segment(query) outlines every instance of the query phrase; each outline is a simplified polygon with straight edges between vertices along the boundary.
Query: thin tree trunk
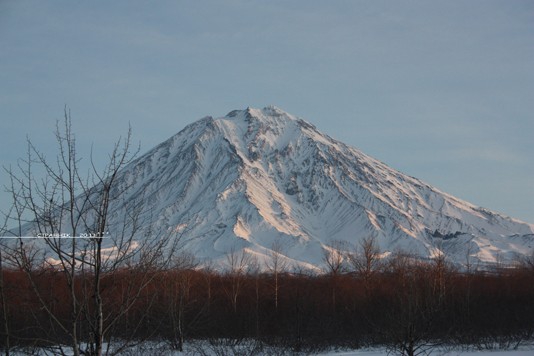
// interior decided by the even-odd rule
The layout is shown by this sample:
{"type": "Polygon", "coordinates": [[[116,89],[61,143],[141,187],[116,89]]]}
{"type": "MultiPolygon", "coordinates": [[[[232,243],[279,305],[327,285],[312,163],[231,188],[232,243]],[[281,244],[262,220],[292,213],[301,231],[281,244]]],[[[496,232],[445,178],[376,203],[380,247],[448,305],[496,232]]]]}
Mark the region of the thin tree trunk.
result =
{"type": "Polygon", "coordinates": [[[94,337],[96,356],[102,356],[103,338],[103,306],[102,299],[100,291],[102,261],[101,260],[101,250],[102,238],[97,238],[96,245],[95,263],[94,284],[94,293],[96,314],[95,317],[96,328],[94,337]]]}
{"type": "Polygon", "coordinates": [[[8,309],[5,297],[5,293],[3,275],[3,269],[2,264],[3,266],[2,251],[0,247],[0,300],[2,305],[3,323],[4,330],[5,336],[4,340],[5,346],[5,355],[8,356],[10,355],[10,335],[8,319],[8,309]]]}

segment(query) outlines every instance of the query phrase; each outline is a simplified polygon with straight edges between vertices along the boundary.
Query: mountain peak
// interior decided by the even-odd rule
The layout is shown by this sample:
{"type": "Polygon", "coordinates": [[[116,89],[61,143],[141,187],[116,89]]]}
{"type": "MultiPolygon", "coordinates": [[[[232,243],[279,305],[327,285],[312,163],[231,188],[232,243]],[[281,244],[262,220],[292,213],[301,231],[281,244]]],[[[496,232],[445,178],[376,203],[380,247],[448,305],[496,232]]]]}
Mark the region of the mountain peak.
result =
{"type": "Polygon", "coordinates": [[[261,119],[269,117],[283,117],[289,120],[296,120],[298,119],[278,107],[273,105],[269,105],[261,109],[249,107],[243,110],[234,110],[229,112],[225,117],[228,118],[238,118],[236,117],[245,118],[252,118],[261,119]]]}
{"type": "Polygon", "coordinates": [[[187,202],[178,200],[173,204],[199,212],[193,217],[188,214],[172,218],[182,224],[195,227],[191,230],[192,245],[215,250],[211,254],[198,252],[202,255],[220,258],[225,252],[224,246],[243,248],[263,260],[275,241],[279,241],[287,250],[286,257],[298,264],[319,265],[322,260],[322,252],[333,239],[343,241],[348,245],[357,246],[360,239],[374,236],[384,251],[407,250],[423,257],[429,257],[439,253],[446,253],[452,261],[459,263],[465,258],[466,250],[473,251],[473,259],[485,262],[514,258],[518,255],[529,253],[534,231],[531,225],[513,220],[479,208],[443,193],[427,184],[399,172],[351,147],[333,139],[317,130],[314,126],[273,105],[260,109],[249,107],[243,110],[235,110],[213,121],[216,132],[210,135],[196,159],[205,170],[195,172],[181,170],[183,176],[190,176],[189,180],[197,182],[195,199],[187,202]],[[197,236],[218,236],[209,244],[204,238],[202,244],[197,236]],[[215,195],[205,195],[210,190],[215,195]]]}
{"type": "MultiPolygon", "coordinates": [[[[450,261],[461,264],[466,258],[483,263],[512,260],[518,256],[530,254],[534,243],[534,227],[465,202],[393,169],[353,148],[331,138],[308,123],[274,106],[268,106],[262,109],[249,108],[229,112],[226,116],[213,119],[209,117],[192,124],[164,143],[157,146],[121,171],[119,179],[125,188],[124,200],[133,199],[143,206],[147,215],[140,218],[147,223],[141,230],[181,234],[187,250],[201,259],[211,259],[223,263],[228,252],[242,250],[256,256],[261,264],[268,259],[275,244],[279,247],[284,258],[301,267],[318,269],[322,267],[324,253],[335,240],[355,249],[364,238],[373,237],[385,254],[401,249],[425,258],[444,253],[450,261]]],[[[124,215],[121,205],[112,207],[112,220],[124,215]]],[[[110,221],[111,225],[121,226],[120,221],[110,221]]]]}

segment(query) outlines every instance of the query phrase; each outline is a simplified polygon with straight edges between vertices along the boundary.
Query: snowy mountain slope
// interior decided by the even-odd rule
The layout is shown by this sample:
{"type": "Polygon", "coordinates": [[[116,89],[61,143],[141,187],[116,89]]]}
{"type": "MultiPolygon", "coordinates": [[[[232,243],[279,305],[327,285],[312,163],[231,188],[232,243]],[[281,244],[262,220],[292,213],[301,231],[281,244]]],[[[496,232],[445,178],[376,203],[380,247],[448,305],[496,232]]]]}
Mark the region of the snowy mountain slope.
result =
{"type": "MultiPolygon", "coordinates": [[[[363,238],[374,236],[384,252],[403,250],[428,258],[442,251],[454,262],[463,263],[469,253],[473,261],[490,262],[511,260],[520,255],[530,254],[534,245],[534,226],[472,205],[442,192],[418,179],[407,176],[364,154],[318,131],[314,126],[275,107],[261,109],[235,110],[220,118],[206,117],[188,126],[180,132],[134,161],[120,173],[120,189],[125,189],[124,200],[137,200],[143,207],[143,230],[167,234],[181,234],[187,250],[202,260],[210,259],[223,263],[229,250],[244,250],[259,257],[260,262],[268,259],[275,241],[280,246],[287,261],[308,268],[321,268],[324,248],[334,240],[344,241],[355,247],[363,238]]],[[[124,215],[121,205],[112,206],[110,233],[124,215]]]]}

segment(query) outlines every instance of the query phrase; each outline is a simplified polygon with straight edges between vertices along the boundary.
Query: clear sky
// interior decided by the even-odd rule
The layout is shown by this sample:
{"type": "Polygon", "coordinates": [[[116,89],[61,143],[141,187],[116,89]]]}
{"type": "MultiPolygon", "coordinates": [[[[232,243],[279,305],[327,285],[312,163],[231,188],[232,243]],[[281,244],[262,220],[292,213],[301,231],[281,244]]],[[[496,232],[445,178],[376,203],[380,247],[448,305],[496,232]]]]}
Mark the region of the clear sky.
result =
{"type": "MultiPolygon", "coordinates": [[[[54,151],[53,129],[66,104],[71,111],[81,155],[87,157],[92,142],[96,156],[104,159],[113,142],[131,126],[143,153],[196,120],[207,115],[222,116],[234,109],[275,105],[316,125],[323,132],[357,148],[399,170],[470,202],[534,224],[534,1],[500,1],[376,1],[246,0],[212,1],[76,1],[0,0],[0,163],[5,166],[14,165],[18,157],[24,156],[26,136],[51,156],[54,151]]],[[[6,194],[0,194],[0,208],[6,209],[6,194]]],[[[0,184],[7,184],[6,175],[0,174],[0,184]]]]}

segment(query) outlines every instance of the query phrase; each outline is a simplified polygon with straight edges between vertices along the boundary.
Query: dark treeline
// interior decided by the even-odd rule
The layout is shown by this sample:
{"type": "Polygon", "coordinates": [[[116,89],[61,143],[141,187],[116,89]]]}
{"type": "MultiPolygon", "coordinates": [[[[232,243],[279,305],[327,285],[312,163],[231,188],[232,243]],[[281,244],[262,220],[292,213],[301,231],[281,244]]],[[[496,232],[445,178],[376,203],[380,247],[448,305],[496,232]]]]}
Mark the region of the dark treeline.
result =
{"type": "MultiPolygon", "coordinates": [[[[374,269],[348,271],[334,270],[322,275],[280,271],[264,273],[258,269],[232,270],[225,272],[182,267],[154,272],[150,279],[146,278],[147,271],[124,269],[102,276],[101,287],[104,309],[104,324],[107,340],[130,338],[137,341],[154,340],[167,342],[173,349],[181,349],[185,341],[195,339],[214,340],[218,339],[255,340],[297,351],[308,352],[334,346],[353,347],[384,345],[403,354],[418,354],[421,350],[441,344],[515,347],[526,340],[532,340],[534,329],[534,269],[528,266],[482,272],[465,272],[449,267],[442,258],[424,263],[399,254],[374,269]],[[126,311],[121,305],[130,305],[126,311]]],[[[25,272],[12,269],[3,269],[0,345],[5,348],[7,339],[11,346],[34,345],[45,346],[68,342],[68,337],[58,325],[70,321],[69,292],[64,274],[60,271],[49,268],[34,270],[30,279],[25,272]]],[[[88,298],[87,309],[91,308],[91,291],[84,289],[86,275],[75,282],[79,299],[88,298]]],[[[81,338],[90,338],[91,327],[84,321],[83,314],[92,310],[81,310],[78,326],[81,338]]]]}

